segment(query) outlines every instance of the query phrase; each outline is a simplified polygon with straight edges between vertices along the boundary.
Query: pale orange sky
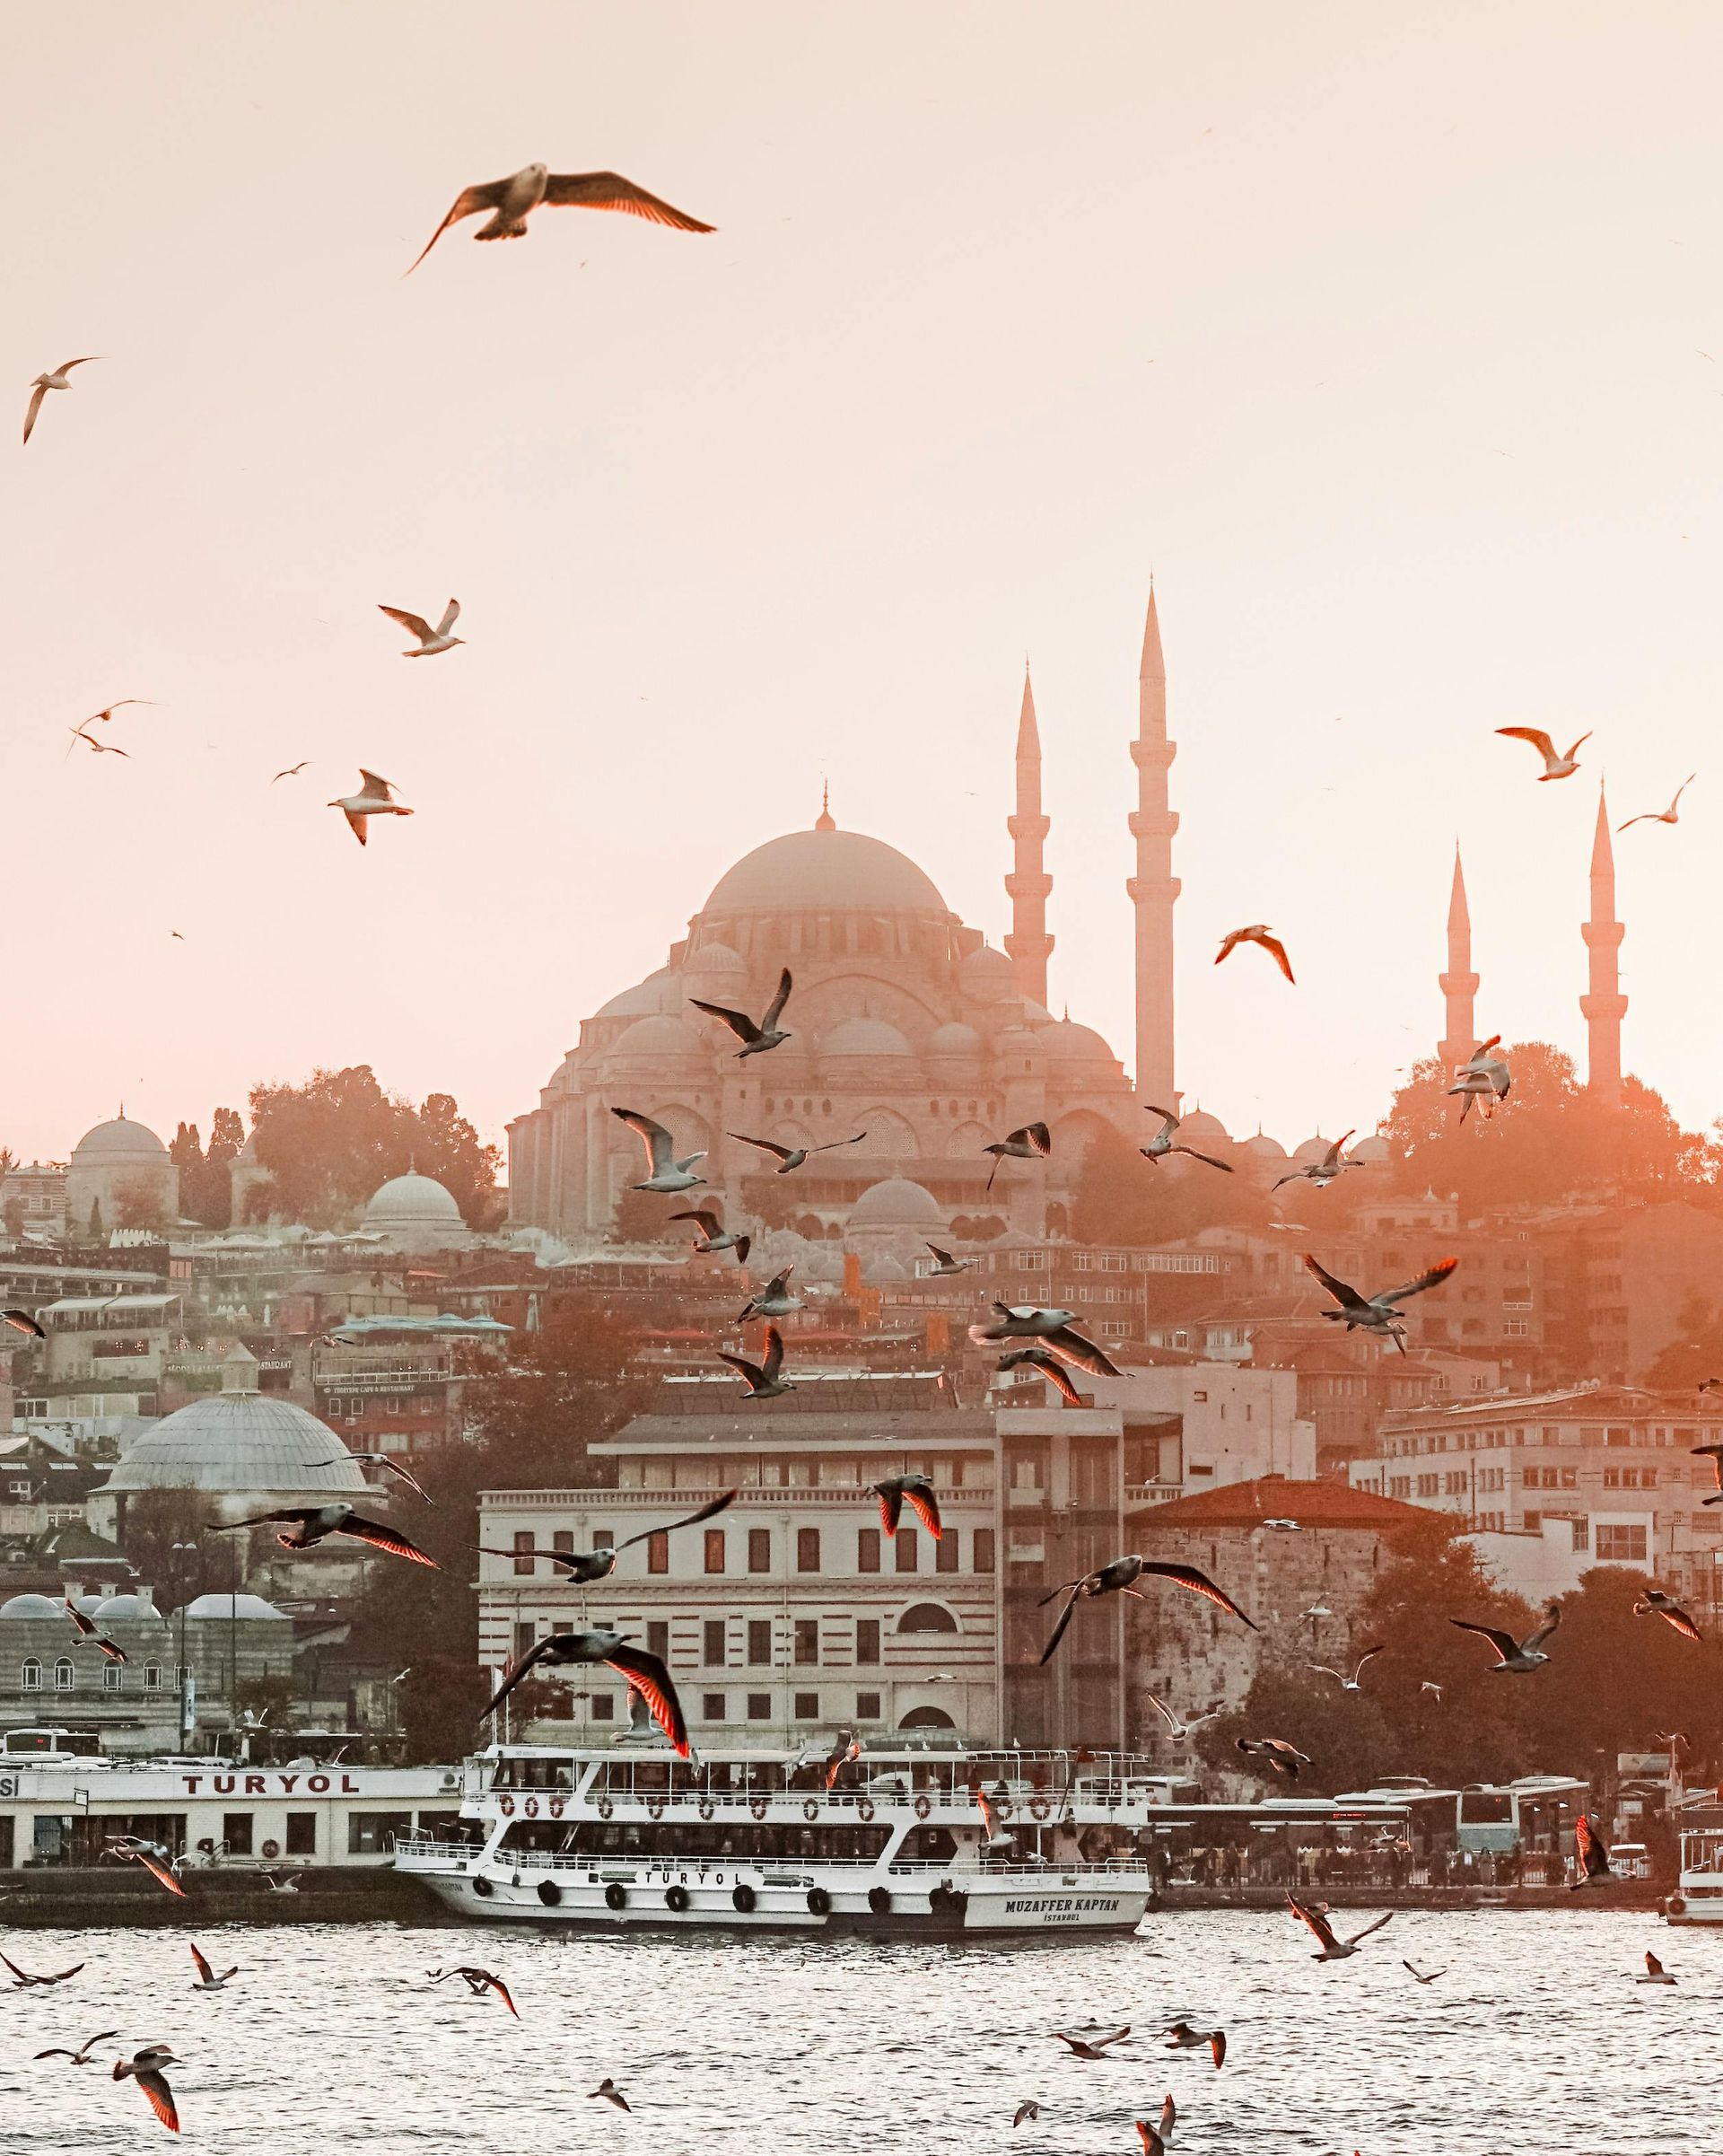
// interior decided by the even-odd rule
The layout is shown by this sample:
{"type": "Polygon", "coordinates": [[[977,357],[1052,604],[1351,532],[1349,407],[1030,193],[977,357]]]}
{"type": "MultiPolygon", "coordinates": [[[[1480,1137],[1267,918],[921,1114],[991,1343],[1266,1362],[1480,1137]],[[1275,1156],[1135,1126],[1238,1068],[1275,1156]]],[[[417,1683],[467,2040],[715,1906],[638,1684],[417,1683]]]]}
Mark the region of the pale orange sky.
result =
{"type": "Polygon", "coordinates": [[[1181,1087],[1239,1133],[1370,1126],[1404,1065],[1435,1040],[1451,846],[1465,843],[1483,1029],[1582,1047],[1580,920],[1599,768],[1619,821],[1701,769],[1677,830],[1645,826],[1618,841],[1627,1057],[1692,1123],[1718,1114],[1716,964],[1691,955],[1719,913],[1719,430],[1723,427],[1723,17],[1705,4],[967,5],[512,5],[503,26],[450,4],[114,5],[17,12],[9,25],[3,342],[15,399],[1,521],[7,673],[0,767],[11,960],[0,1045],[0,1144],[57,1157],[118,1101],[162,1131],[316,1064],[369,1060],[399,1091],[451,1090],[490,1135],[529,1104],[591,1008],[652,968],[730,860],[815,814],[824,769],[839,820],[909,852],[967,921],[1002,934],[1010,756],[1026,649],[1046,746],[1054,1000],[1131,1050],[1130,741],[1147,576],[1159,577],[1176,759],[1181,1087]],[[460,187],[538,158],[563,171],[611,165],[722,229],[695,240],[621,218],[546,210],[519,244],[477,248],[458,228],[410,280],[401,275],[460,187]],[[358,849],[327,802],[364,762],[418,811],[358,849]],[[378,600],[433,613],[458,593],[468,648],[410,665],[378,600]],[[1596,729],[1576,780],[1538,787],[1531,752],[1491,728],[1596,729]],[[66,726],[118,695],[158,699],[109,729],[134,758],[66,758],[66,726]],[[1246,954],[1214,970],[1220,933],[1260,918],[1287,937],[1298,990],[1246,954]],[[103,354],[18,447],[31,376],[81,353],[103,354]]]}

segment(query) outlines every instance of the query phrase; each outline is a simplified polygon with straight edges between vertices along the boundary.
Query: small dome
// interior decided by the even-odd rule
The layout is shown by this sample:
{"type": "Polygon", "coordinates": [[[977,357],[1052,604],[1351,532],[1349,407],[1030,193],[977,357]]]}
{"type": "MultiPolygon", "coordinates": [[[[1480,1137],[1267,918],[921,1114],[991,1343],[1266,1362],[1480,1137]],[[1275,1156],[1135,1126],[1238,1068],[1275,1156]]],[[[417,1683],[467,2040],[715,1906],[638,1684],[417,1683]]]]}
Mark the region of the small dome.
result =
{"type": "Polygon", "coordinates": [[[781,836],[753,850],[722,876],[707,898],[701,916],[765,915],[814,909],[842,912],[885,911],[931,916],[944,923],[951,918],[940,893],[915,863],[890,845],[863,834],[834,828],[795,831],[781,836]]]}
{"type": "Polygon", "coordinates": [[[1378,1135],[1373,1135],[1360,1141],[1352,1147],[1348,1157],[1351,1160],[1370,1164],[1378,1164],[1388,1161],[1392,1156],[1387,1142],[1378,1135]]]}
{"type": "Polygon", "coordinates": [[[262,1598],[248,1593],[209,1592],[199,1596],[188,1605],[183,1614],[188,1618],[214,1618],[238,1620],[254,1619],[287,1621],[284,1613],[262,1598]]]}
{"type": "Polygon", "coordinates": [[[165,1163],[168,1159],[167,1150],[156,1134],[142,1124],[121,1117],[97,1125],[84,1135],[72,1152],[71,1166],[92,1166],[129,1162],[165,1163]]]}
{"type": "Polygon", "coordinates": [[[0,1606],[0,1617],[30,1620],[64,1617],[63,1608],[47,1596],[37,1592],[22,1592],[12,1597],[0,1606]]]}
{"type": "Polygon", "coordinates": [[[1305,1140],[1295,1148],[1290,1157],[1303,1165],[1324,1160],[1334,1143],[1318,1134],[1305,1140]]]}
{"type": "Polygon", "coordinates": [[[1219,1118],[1199,1109],[1183,1117],[1177,1135],[1181,1140],[1231,1143],[1229,1135],[1219,1118]]]}
{"type": "Polygon", "coordinates": [[[679,1017],[655,1014],[637,1020],[628,1026],[608,1052],[611,1058],[635,1057],[655,1059],[708,1056],[708,1045],[692,1025],[679,1017]]]}
{"type": "Polygon", "coordinates": [[[680,999],[680,988],[669,968],[665,967],[633,987],[623,991],[601,1006],[594,1015],[598,1019],[639,1017],[673,1011],[680,999]]]}
{"type": "Polygon", "coordinates": [[[866,1280],[878,1284],[905,1282],[912,1277],[909,1268],[888,1252],[881,1252],[868,1258],[863,1267],[863,1275],[866,1280]]]}
{"type": "Polygon", "coordinates": [[[1015,986],[1015,972],[1009,956],[993,946],[984,945],[961,960],[958,971],[962,993],[971,1000],[984,1004],[995,1003],[1011,993],[1015,986]]]}
{"type": "Polygon", "coordinates": [[[885,1021],[865,1016],[851,1016],[841,1021],[819,1043],[819,1054],[825,1058],[849,1056],[884,1056],[906,1057],[913,1054],[909,1042],[896,1029],[885,1021]]]}
{"type": "Polygon", "coordinates": [[[225,1391],[200,1398],[149,1425],[127,1449],[101,1487],[104,1492],[127,1493],[150,1488],[193,1489],[221,1493],[293,1493],[338,1497],[365,1489],[363,1475],[336,1433],[306,1410],[282,1398],[252,1392],[225,1391]]]}
{"type": "Polygon", "coordinates": [[[861,1195],[848,1215],[847,1227],[943,1229],[946,1216],[931,1193],[920,1184],[904,1178],[889,1178],[871,1186],[861,1195]]]}
{"type": "Polygon", "coordinates": [[[924,1054],[928,1058],[975,1059],[984,1055],[984,1045],[979,1033],[966,1024],[953,1021],[939,1027],[925,1043],[924,1054]]]}
{"type": "Polygon", "coordinates": [[[1041,1037],[1051,1058],[1056,1061],[1102,1061],[1111,1065],[1115,1059],[1108,1044],[1092,1029],[1065,1019],[1042,1030],[1041,1037]]]}
{"type": "Polygon", "coordinates": [[[711,977],[722,976],[745,977],[748,971],[746,961],[732,947],[716,939],[703,942],[687,952],[684,959],[682,970],[685,977],[695,975],[711,977]]]}
{"type": "Polygon", "coordinates": [[[364,1224],[369,1227],[447,1223],[450,1227],[462,1225],[458,1202],[439,1182],[411,1170],[381,1185],[365,1209],[364,1224]]]}
{"type": "Polygon", "coordinates": [[[103,1624],[124,1619],[165,1622],[162,1613],[134,1592],[121,1592],[109,1597],[99,1604],[93,1614],[97,1621],[103,1624]]]}
{"type": "Polygon", "coordinates": [[[1279,1165],[1286,1161],[1287,1155],[1284,1148],[1274,1138],[1260,1132],[1243,1142],[1242,1150],[1266,1165],[1279,1165]]]}
{"type": "Polygon", "coordinates": [[[1022,1025],[1014,1023],[1006,1027],[998,1036],[995,1045],[1000,1058],[1024,1057],[1037,1061],[1045,1060],[1045,1045],[1042,1036],[1022,1025]]]}

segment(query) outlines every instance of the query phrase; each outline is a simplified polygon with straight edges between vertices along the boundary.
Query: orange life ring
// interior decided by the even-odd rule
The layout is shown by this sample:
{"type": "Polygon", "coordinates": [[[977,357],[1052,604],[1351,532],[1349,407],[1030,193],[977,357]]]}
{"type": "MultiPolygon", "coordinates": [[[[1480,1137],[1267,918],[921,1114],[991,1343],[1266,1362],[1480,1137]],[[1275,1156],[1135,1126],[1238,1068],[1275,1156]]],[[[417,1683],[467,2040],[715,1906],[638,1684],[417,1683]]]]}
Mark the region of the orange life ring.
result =
{"type": "Polygon", "coordinates": [[[538,1800],[536,1795],[529,1795],[523,1800],[522,1810],[524,1816],[534,1819],[538,1815],[539,1808],[538,1800]]]}
{"type": "Polygon", "coordinates": [[[554,1819],[559,1819],[563,1816],[565,1805],[565,1800],[560,1797],[554,1797],[549,1800],[548,1810],[550,1816],[554,1819]]]}
{"type": "Polygon", "coordinates": [[[996,1817],[1001,1820],[1007,1820],[1012,1817],[1014,1809],[1012,1802],[1008,1797],[1001,1795],[993,1801],[993,1810],[996,1817]]]}
{"type": "Polygon", "coordinates": [[[1049,1800],[1044,1796],[1038,1794],[1031,1798],[1028,1807],[1031,1818],[1038,1822],[1044,1822],[1050,1817],[1051,1806],[1049,1800]]]}
{"type": "Polygon", "coordinates": [[[512,1795],[504,1794],[498,1797],[499,1810],[504,1816],[512,1816],[514,1810],[514,1801],[512,1795]]]}
{"type": "Polygon", "coordinates": [[[1672,1915],[1678,1915],[1684,1913],[1686,1906],[1684,1898],[1679,1893],[1669,1897],[1666,1905],[1667,1913],[1672,1915]]]}

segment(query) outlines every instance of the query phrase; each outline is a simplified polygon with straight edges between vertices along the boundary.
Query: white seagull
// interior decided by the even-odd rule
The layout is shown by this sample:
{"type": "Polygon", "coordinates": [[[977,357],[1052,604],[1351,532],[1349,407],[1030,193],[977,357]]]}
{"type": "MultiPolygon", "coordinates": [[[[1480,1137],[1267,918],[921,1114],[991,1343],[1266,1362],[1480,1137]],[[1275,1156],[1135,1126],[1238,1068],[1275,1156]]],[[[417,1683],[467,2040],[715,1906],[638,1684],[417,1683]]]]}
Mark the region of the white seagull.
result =
{"type": "Polygon", "coordinates": [[[206,1991],[218,1991],[240,1972],[238,1964],[217,1976],[210,1963],[194,1942],[189,1949],[198,1973],[197,1981],[194,1988],[206,1991]]]}
{"type": "Polygon", "coordinates": [[[1318,1941],[1321,1950],[1311,1959],[1325,1962],[1346,1959],[1356,1953],[1363,1940],[1382,1928],[1391,1920],[1394,1912],[1390,1911],[1357,1933],[1343,1940],[1335,1934],[1325,1913],[1300,1902],[1289,1893],[1288,1901],[1290,1911],[1306,1924],[1318,1941]]]}
{"type": "Polygon", "coordinates": [[[61,364],[57,368],[43,372],[34,379],[22,439],[27,444],[33,431],[41,405],[49,390],[64,390],[71,386],[67,378],[73,368],[96,360],[101,355],[86,355],[61,364]]]}
{"type": "Polygon", "coordinates": [[[929,1242],[925,1246],[936,1260],[927,1277],[952,1277],[968,1269],[975,1263],[972,1258],[957,1257],[948,1250],[929,1242]]]}
{"type": "Polygon", "coordinates": [[[1309,1665],[1315,1672],[1328,1675],[1336,1678],[1343,1691],[1357,1693],[1361,1691],[1360,1678],[1363,1670],[1369,1661],[1383,1652],[1385,1648],[1379,1644],[1368,1648],[1358,1660],[1351,1677],[1348,1678],[1343,1672],[1325,1665],[1309,1665]]]}
{"type": "Polygon", "coordinates": [[[726,1134],[735,1140],[774,1156],[780,1162],[774,1172],[785,1175],[802,1166],[813,1154],[859,1144],[868,1135],[865,1129],[846,1139],[805,1147],[783,1145],[774,1142],[730,1132],[726,1134]]]}
{"type": "Polygon", "coordinates": [[[1053,1385],[1068,1405],[1080,1405],[1082,1397],[1078,1388],[1056,1356],[1039,1345],[1018,1349],[1002,1356],[997,1367],[1001,1374],[1021,1366],[1035,1371],[1053,1385]]]}
{"type": "Polygon", "coordinates": [[[993,1156],[993,1162],[985,1188],[990,1192],[1001,1161],[1005,1159],[1028,1159],[1048,1156],[1052,1150],[1049,1128],[1044,1122],[1033,1122],[1011,1131],[1005,1139],[982,1147],[983,1153],[993,1156]]]}
{"type": "Polygon", "coordinates": [[[1430,1271],[1404,1285],[1367,1298],[1327,1271],[1310,1254],[1304,1255],[1304,1263],[1334,1300],[1338,1307],[1322,1311],[1323,1318],[1342,1322],[1346,1330],[1365,1329],[1392,1338],[1402,1354],[1405,1354],[1403,1314],[1397,1306],[1407,1298],[1442,1284],[1459,1265],[1457,1258],[1446,1258],[1430,1271]]]}
{"type": "Polygon", "coordinates": [[[1408,1960],[1403,1960],[1403,1966],[1421,1985],[1428,1985],[1437,1980],[1446,1973],[1446,1969],[1429,1972],[1421,1972],[1408,1960]]]}
{"type": "Polygon", "coordinates": [[[411,268],[415,269],[450,226],[471,215],[492,211],[491,220],[472,236],[485,241],[524,236],[529,214],[542,204],[617,211],[687,232],[707,234],[716,229],[692,217],[613,171],[553,175],[543,162],[533,162],[501,180],[470,185],[463,189],[411,268]]]}
{"type": "Polygon", "coordinates": [[[994,1301],[995,1319],[990,1326],[971,1325],[968,1335],[977,1345],[989,1345],[1021,1340],[1035,1341],[1063,1362],[1095,1375],[1116,1377],[1122,1374],[1102,1349],[1075,1330],[1076,1312],[1033,1306],[1009,1306],[994,1301]]]}
{"type": "Polygon", "coordinates": [[[1170,1740],[1175,1743],[1183,1743],[1200,1727],[1211,1721],[1218,1719],[1222,1710],[1216,1708],[1192,1717],[1187,1721],[1180,1718],[1156,1695],[1149,1692],[1146,1696],[1167,1723],[1170,1740]]]}
{"type": "Polygon", "coordinates": [[[1544,1666],[1551,1660],[1544,1646],[1555,1632],[1561,1621],[1561,1603],[1552,1599],[1546,1607],[1541,1622],[1523,1642],[1517,1642],[1506,1629],[1449,1617],[1451,1626],[1485,1637],[1495,1649],[1498,1658],[1490,1673],[1526,1674],[1544,1666]]]}
{"type": "Polygon", "coordinates": [[[736,1234],[723,1229],[715,1213],[706,1208],[697,1208],[668,1216],[673,1221],[691,1220],[696,1223],[698,1234],[692,1247],[696,1255],[714,1255],[726,1251],[734,1251],[738,1264],[745,1264],[752,1242],[748,1234],[736,1234]]]}
{"type": "Polygon", "coordinates": [[[704,1148],[680,1159],[676,1154],[671,1134],[661,1125],[639,1111],[613,1107],[611,1112],[641,1137],[647,1152],[650,1171],[647,1179],[630,1188],[657,1194],[677,1194],[703,1184],[705,1179],[691,1172],[696,1163],[706,1156],[704,1148]]]}
{"type": "Polygon", "coordinates": [[[1225,1172],[1233,1172],[1230,1164],[1183,1144],[1176,1142],[1176,1134],[1180,1126],[1181,1118],[1171,1110],[1150,1104],[1144,1110],[1162,1117],[1162,1126],[1147,1144],[1138,1148],[1141,1156],[1156,1164],[1168,1154],[1180,1154],[1197,1159],[1225,1172]]]}
{"type": "Polygon", "coordinates": [[[1618,834],[1640,821],[1651,820],[1672,826],[1679,823],[1678,806],[1682,795],[1698,776],[1695,772],[1688,777],[1677,790],[1666,809],[1661,811],[1649,812],[1631,818],[1617,828],[1618,834]]]}
{"type": "Polygon", "coordinates": [[[792,1037],[792,1032],[778,1026],[793,984],[791,972],[786,967],[783,971],[774,995],[757,1025],[747,1013],[695,997],[688,998],[694,1007],[722,1021],[743,1045],[736,1053],[739,1059],[774,1049],[792,1037]]]}
{"type": "Polygon", "coordinates": [[[763,1359],[759,1364],[730,1351],[717,1350],[719,1356],[739,1372],[746,1380],[748,1398],[766,1398],[780,1397],[792,1389],[791,1383],[781,1377],[783,1356],[783,1338],[778,1327],[768,1326],[763,1359]]]}
{"type": "Polygon", "coordinates": [[[1670,1985],[1676,1982],[1675,1977],[1666,1970],[1658,1959],[1648,1950],[1644,1957],[1646,1973],[1634,1980],[1638,1983],[1670,1985]]]}
{"type": "Polygon", "coordinates": [[[789,1275],[794,1268],[793,1263],[774,1275],[765,1288],[752,1297],[739,1314],[736,1323],[742,1324],[753,1318],[775,1319],[792,1314],[803,1307],[800,1299],[791,1294],[788,1288],[789,1275]]]}
{"type": "Polygon", "coordinates": [[[1501,1037],[1498,1033],[1480,1044],[1466,1063],[1457,1067],[1455,1084],[1448,1090],[1449,1097],[1461,1096],[1464,1101],[1460,1117],[1462,1124],[1474,1101],[1484,1101],[1486,1117],[1492,1114],[1495,1103],[1506,1098],[1511,1087],[1511,1073],[1502,1057],[1488,1053],[1499,1046],[1501,1037]]]}
{"type": "Polygon", "coordinates": [[[1198,2031],[1187,2021],[1180,2020],[1160,2032],[1170,2038],[1167,2049],[1210,2048],[1215,2069],[1219,2071],[1224,2064],[1227,2049],[1227,2035],[1224,2029],[1198,2031]]]}
{"type": "Polygon", "coordinates": [[[433,629],[425,618],[407,610],[380,604],[379,609],[418,640],[416,648],[410,648],[402,654],[410,658],[439,654],[464,644],[466,640],[449,634],[460,611],[459,602],[451,597],[439,623],[433,629]]]}
{"type": "Polygon", "coordinates": [[[1264,949],[1274,960],[1289,983],[1296,985],[1291,967],[1283,945],[1265,924],[1255,924],[1228,933],[1223,938],[1214,963],[1219,965],[1242,942],[1252,942],[1264,949]]]}
{"type": "Polygon", "coordinates": [[[1286,1740],[1274,1737],[1255,1740],[1241,1737],[1236,1740],[1236,1748],[1246,1757],[1260,1756],[1265,1758],[1272,1771],[1294,1781],[1298,1780],[1300,1767],[1312,1764],[1310,1757],[1300,1752],[1286,1740]]]}
{"type": "Polygon", "coordinates": [[[1277,1179],[1272,1188],[1277,1190],[1286,1183],[1298,1179],[1308,1179],[1321,1189],[1348,1170],[1360,1165],[1354,1160],[1343,1160],[1341,1155],[1345,1145],[1355,1134],[1355,1129],[1350,1129],[1330,1145],[1326,1152],[1320,1160],[1305,1165],[1277,1179]]]}
{"type": "Polygon", "coordinates": [[[415,811],[394,802],[391,782],[361,767],[362,788],[358,793],[333,800],[325,805],[340,808],[361,846],[368,843],[367,824],[372,815],[411,816],[415,811]]]}
{"type": "Polygon", "coordinates": [[[1542,730],[1526,727],[1506,727],[1494,730],[1499,735],[1525,741],[1534,747],[1543,758],[1545,767],[1539,776],[1539,784],[1570,776],[1579,767],[1575,759],[1578,749],[1592,735],[1589,731],[1578,738],[1565,752],[1557,752],[1549,734],[1542,730]]]}

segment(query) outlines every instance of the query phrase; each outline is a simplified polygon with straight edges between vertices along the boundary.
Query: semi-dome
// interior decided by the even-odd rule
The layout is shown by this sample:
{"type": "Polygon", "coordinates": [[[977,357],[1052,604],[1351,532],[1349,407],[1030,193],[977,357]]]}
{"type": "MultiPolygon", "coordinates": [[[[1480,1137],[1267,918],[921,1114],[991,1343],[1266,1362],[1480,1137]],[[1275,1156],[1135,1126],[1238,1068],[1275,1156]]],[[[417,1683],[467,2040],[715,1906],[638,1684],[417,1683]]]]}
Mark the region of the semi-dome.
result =
{"type": "Polygon", "coordinates": [[[37,1592],[26,1591],[14,1595],[0,1605],[0,1617],[30,1620],[63,1617],[63,1608],[48,1597],[37,1592]]]}
{"type": "Polygon", "coordinates": [[[898,849],[870,836],[835,828],[793,831],[769,841],[747,855],[722,877],[707,898],[702,914],[720,916],[742,913],[773,914],[793,910],[888,911],[950,918],[943,897],[924,872],[898,849]]]}
{"type": "Polygon", "coordinates": [[[683,962],[684,976],[716,977],[720,976],[742,977],[748,972],[746,961],[732,947],[715,938],[702,942],[688,951],[683,962]]]}
{"type": "Polygon", "coordinates": [[[655,1014],[675,1009],[680,998],[680,987],[669,968],[665,967],[634,986],[621,992],[601,1006],[594,1015],[597,1019],[632,1018],[655,1014]]]}
{"type": "Polygon", "coordinates": [[[905,1178],[888,1178],[871,1186],[862,1194],[851,1210],[846,1224],[850,1227],[923,1229],[944,1227],[946,1216],[937,1201],[923,1185],[905,1178]]]}
{"type": "Polygon", "coordinates": [[[873,1017],[857,1015],[844,1019],[818,1042],[822,1057],[861,1056],[907,1057],[914,1053],[905,1037],[888,1022],[873,1017]]]}
{"type": "Polygon", "coordinates": [[[263,1598],[249,1593],[208,1592],[197,1597],[187,1606],[183,1614],[188,1618],[219,1618],[224,1621],[254,1619],[288,1621],[284,1613],[263,1598]]]}
{"type": "Polygon", "coordinates": [[[1109,1046],[1100,1035],[1091,1029],[1066,1018],[1043,1030],[1041,1036],[1050,1056],[1055,1061],[1103,1061],[1110,1065],[1115,1060],[1109,1046]]]}
{"type": "Polygon", "coordinates": [[[99,1623],[105,1624],[118,1620],[149,1620],[165,1622],[162,1613],[151,1603],[145,1601],[134,1592],[123,1591],[109,1597],[99,1604],[93,1614],[99,1623]]]}
{"type": "Polygon", "coordinates": [[[704,1057],[708,1053],[707,1044],[694,1027],[680,1018],[667,1014],[640,1018],[628,1026],[608,1052],[612,1058],[704,1057]]]}
{"type": "Polygon", "coordinates": [[[1008,955],[993,947],[984,944],[959,961],[958,978],[964,995],[975,1002],[994,1003],[1013,993],[1016,983],[1015,970],[1008,955]]]}
{"type": "Polygon", "coordinates": [[[121,1117],[98,1125],[83,1135],[72,1152],[72,1166],[102,1166],[126,1161],[160,1163],[168,1161],[167,1150],[156,1134],[142,1124],[121,1117]]]}
{"type": "Polygon", "coordinates": [[[371,1228],[447,1223],[453,1227],[462,1224],[457,1200],[439,1183],[411,1170],[407,1174],[388,1180],[375,1193],[365,1209],[364,1224],[371,1228]]]}
{"type": "Polygon", "coordinates": [[[193,1489],[214,1492],[288,1492],[344,1495],[365,1490],[364,1477],[338,1436],[316,1416],[283,1398],[230,1389],[197,1399],[157,1421],[132,1442],[110,1473],[103,1492],[125,1494],[153,1488],[193,1489]]]}
{"type": "Polygon", "coordinates": [[[968,1025],[959,1021],[950,1021],[937,1028],[925,1043],[924,1054],[928,1058],[972,1059],[980,1057],[984,1052],[984,1045],[979,1033],[968,1025]]]}

